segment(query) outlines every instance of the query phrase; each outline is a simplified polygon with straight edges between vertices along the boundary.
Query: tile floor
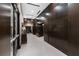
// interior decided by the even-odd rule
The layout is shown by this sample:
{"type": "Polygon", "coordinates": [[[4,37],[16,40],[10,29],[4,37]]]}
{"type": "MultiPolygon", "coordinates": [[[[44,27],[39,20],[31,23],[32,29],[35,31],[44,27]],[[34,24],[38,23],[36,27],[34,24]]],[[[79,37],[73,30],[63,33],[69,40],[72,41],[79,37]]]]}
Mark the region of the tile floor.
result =
{"type": "Polygon", "coordinates": [[[35,35],[31,34],[27,34],[27,39],[28,37],[27,44],[23,44],[21,48],[21,49],[18,50],[17,55],[18,56],[66,56],[66,55],[57,49],[50,45],[44,41],[44,37],[38,37],[35,35]]]}

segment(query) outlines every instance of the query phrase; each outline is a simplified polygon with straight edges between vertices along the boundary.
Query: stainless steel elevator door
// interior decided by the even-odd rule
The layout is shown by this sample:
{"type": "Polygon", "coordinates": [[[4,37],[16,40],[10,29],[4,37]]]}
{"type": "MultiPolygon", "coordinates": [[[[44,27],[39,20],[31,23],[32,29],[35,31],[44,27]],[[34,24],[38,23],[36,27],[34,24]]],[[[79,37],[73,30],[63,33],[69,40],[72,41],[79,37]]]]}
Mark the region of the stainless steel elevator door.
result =
{"type": "Polygon", "coordinates": [[[11,9],[11,5],[8,3],[0,3],[0,56],[9,56],[10,54],[10,23],[11,9]]]}

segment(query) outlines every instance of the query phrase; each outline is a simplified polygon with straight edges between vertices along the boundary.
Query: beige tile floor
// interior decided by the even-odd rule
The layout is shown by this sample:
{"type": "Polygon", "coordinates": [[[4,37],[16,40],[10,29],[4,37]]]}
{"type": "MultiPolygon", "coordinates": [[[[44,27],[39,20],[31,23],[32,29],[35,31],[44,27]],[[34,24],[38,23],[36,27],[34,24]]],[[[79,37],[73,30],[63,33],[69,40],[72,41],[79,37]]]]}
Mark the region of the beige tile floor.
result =
{"type": "Polygon", "coordinates": [[[35,35],[31,34],[27,34],[27,39],[28,37],[27,44],[23,44],[21,48],[21,49],[18,50],[17,55],[18,56],[66,56],[66,55],[54,47],[50,45],[44,41],[44,37],[38,37],[35,35]]]}

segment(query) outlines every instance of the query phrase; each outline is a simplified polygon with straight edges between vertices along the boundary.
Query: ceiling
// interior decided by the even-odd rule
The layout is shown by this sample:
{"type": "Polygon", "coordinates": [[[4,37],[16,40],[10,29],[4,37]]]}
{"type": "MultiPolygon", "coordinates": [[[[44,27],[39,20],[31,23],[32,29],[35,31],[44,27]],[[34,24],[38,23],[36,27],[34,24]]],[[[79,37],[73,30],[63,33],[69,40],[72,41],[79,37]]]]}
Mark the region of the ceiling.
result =
{"type": "Polygon", "coordinates": [[[21,9],[23,17],[25,18],[34,19],[38,16],[39,16],[39,14],[43,12],[45,8],[46,10],[47,6],[51,3],[22,3],[21,5],[21,9]]]}

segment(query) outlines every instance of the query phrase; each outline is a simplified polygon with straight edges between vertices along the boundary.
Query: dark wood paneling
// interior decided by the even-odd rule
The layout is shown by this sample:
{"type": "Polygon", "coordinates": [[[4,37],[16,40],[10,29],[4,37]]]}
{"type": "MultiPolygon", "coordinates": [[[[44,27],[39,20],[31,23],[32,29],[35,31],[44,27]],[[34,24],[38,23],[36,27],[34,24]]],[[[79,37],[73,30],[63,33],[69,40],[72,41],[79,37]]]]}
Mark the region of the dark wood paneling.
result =
{"type": "Polygon", "coordinates": [[[70,24],[70,29],[69,27],[70,32],[69,30],[69,36],[70,42],[75,43],[73,44],[79,45],[79,4],[73,4],[69,5],[69,6],[68,10],[69,8],[68,15],[68,20],[70,24]]]}
{"type": "Polygon", "coordinates": [[[46,22],[45,21],[44,30],[44,37],[45,41],[49,43],[50,44],[63,52],[68,55],[72,56],[75,55],[73,56],[78,56],[79,54],[79,50],[78,52],[79,48],[79,45],[78,47],[79,43],[79,4],[69,4],[69,5],[66,3],[53,3],[55,4],[51,4],[50,7],[51,16],[49,17],[48,18],[46,22]]]}

